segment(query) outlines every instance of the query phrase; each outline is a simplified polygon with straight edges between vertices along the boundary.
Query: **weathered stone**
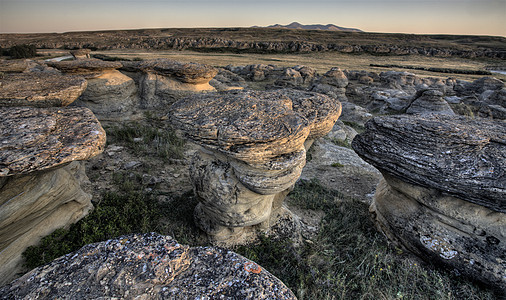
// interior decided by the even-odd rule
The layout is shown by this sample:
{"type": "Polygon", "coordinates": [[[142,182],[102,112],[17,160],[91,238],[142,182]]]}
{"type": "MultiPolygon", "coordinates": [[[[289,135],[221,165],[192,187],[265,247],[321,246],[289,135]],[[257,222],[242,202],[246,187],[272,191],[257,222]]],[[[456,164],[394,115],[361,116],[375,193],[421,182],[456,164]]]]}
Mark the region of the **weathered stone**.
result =
{"type": "Polygon", "coordinates": [[[51,233],[56,229],[68,226],[85,216],[92,207],[90,194],[85,193],[81,188],[81,184],[86,183],[88,180],[84,171],[84,165],[79,162],[73,162],[69,164],[54,170],[38,172],[33,172],[27,175],[18,175],[7,177],[0,177],[0,266],[0,285],[8,283],[22,268],[23,262],[22,253],[27,247],[37,244],[41,238],[51,233]]]}
{"type": "Polygon", "coordinates": [[[24,59],[14,59],[10,60],[0,60],[0,72],[7,73],[19,73],[23,72],[28,68],[28,64],[26,60],[24,59]]]}
{"type": "Polygon", "coordinates": [[[385,179],[378,187],[371,210],[375,214],[378,227],[394,240],[427,259],[451,267],[472,278],[493,285],[506,292],[506,256],[506,231],[506,123],[501,121],[431,114],[414,116],[377,117],[367,123],[365,132],[355,137],[352,143],[353,148],[360,156],[380,170],[385,179]]]}
{"type": "Polygon", "coordinates": [[[292,101],[293,109],[296,113],[305,117],[310,123],[310,133],[307,139],[313,140],[321,137],[325,135],[330,131],[341,114],[341,103],[325,95],[312,92],[307,92],[290,89],[277,90],[276,93],[286,96],[292,101]]]}
{"type": "Polygon", "coordinates": [[[31,73],[7,74],[0,80],[0,107],[9,106],[22,106],[43,107],[66,106],[75,101],[85,89],[87,85],[84,78],[76,76],[68,76],[38,72],[31,73]]]}
{"type": "Polygon", "coordinates": [[[122,236],[112,240],[88,245],[75,252],[62,257],[45,266],[33,270],[19,279],[0,289],[3,298],[68,298],[76,299],[121,298],[144,299],[158,298],[163,299],[222,299],[265,299],[269,298],[282,299],[296,299],[292,292],[278,279],[257,264],[233,252],[224,249],[208,247],[190,247],[179,244],[170,237],[152,234],[122,236]]]}
{"type": "Polygon", "coordinates": [[[111,70],[95,78],[88,79],[87,88],[73,105],[88,107],[100,120],[114,120],[127,118],[133,113],[134,109],[138,104],[137,88],[133,79],[116,70],[111,70]]]}
{"type": "Polygon", "coordinates": [[[245,91],[197,95],[177,101],[171,108],[171,119],[176,128],[182,131],[183,135],[202,147],[196,153],[190,166],[190,176],[194,186],[194,190],[200,201],[195,212],[196,223],[208,234],[213,242],[223,245],[231,245],[247,242],[250,235],[256,236],[255,229],[267,230],[276,221],[273,212],[277,215],[288,192],[299,177],[305,164],[305,143],[308,138],[314,139],[322,136],[330,131],[340,114],[341,107],[339,102],[328,97],[314,93],[284,89],[272,92],[245,91]]]}
{"type": "Polygon", "coordinates": [[[79,60],[65,61],[57,61],[47,62],[48,65],[57,69],[65,73],[79,75],[81,75],[88,79],[98,77],[109,71],[111,71],[122,67],[122,63],[115,61],[105,61],[97,59],[77,59],[79,60]]]}
{"type": "Polygon", "coordinates": [[[182,83],[197,84],[202,84],[207,83],[218,74],[218,70],[208,65],[196,63],[184,63],[166,59],[158,59],[154,60],[150,60],[137,62],[122,62],[123,67],[122,68],[127,71],[132,71],[136,72],[141,71],[147,73],[154,73],[165,76],[174,78],[182,83]]]}
{"type": "Polygon", "coordinates": [[[89,59],[90,57],[91,50],[89,49],[77,49],[75,50],[71,50],[70,53],[74,58],[75,59],[89,59]]]}
{"type": "Polygon", "coordinates": [[[389,117],[377,117],[366,124],[366,132],[357,136],[352,143],[354,150],[362,157],[381,171],[402,179],[409,183],[437,189],[445,193],[488,208],[495,211],[506,212],[506,146],[506,122],[483,119],[471,119],[461,116],[430,115],[414,116],[401,115],[389,117]]]}
{"type": "Polygon", "coordinates": [[[223,93],[195,95],[176,102],[171,109],[171,119],[175,127],[183,131],[185,137],[207,148],[212,149],[237,159],[253,163],[266,162],[278,156],[298,151],[309,134],[308,120],[292,111],[292,101],[287,97],[279,94],[251,91],[234,91],[223,93]]]}
{"type": "Polygon", "coordinates": [[[428,90],[417,93],[421,95],[415,99],[407,109],[406,112],[408,114],[443,114],[453,116],[455,114],[447,102],[443,99],[443,95],[440,91],[434,90],[428,90]]]}
{"type": "Polygon", "coordinates": [[[327,72],[319,79],[319,83],[323,84],[327,84],[339,88],[345,88],[348,84],[348,79],[344,73],[340,68],[336,67],[332,68],[327,72]]]}
{"type": "Polygon", "coordinates": [[[303,83],[303,79],[301,74],[299,72],[292,68],[286,68],[280,77],[276,80],[274,84],[275,86],[286,87],[295,87],[299,86],[303,83]]]}
{"type": "Polygon", "coordinates": [[[371,209],[379,228],[392,240],[408,249],[432,262],[440,263],[452,269],[456,269],[463,275],[499,288],[502,292],[506,292],[506,261],[505,257],[506,249],[506,214],[483,207],[443,193],[439,190],[406,183],[399,179],[384,173],[385,179],[380,182],[371,209]]]}
{"type": "Polygon", "coordinates": [[[33,108],[24,107],[20,108],[0,108],[0,176],[9,176],[29,173],[35,171],[40,171],[59,166],[75,160],[85,160],[102,152],[106,139],[104,130],[91,111],[85,108],[33,108]]]}

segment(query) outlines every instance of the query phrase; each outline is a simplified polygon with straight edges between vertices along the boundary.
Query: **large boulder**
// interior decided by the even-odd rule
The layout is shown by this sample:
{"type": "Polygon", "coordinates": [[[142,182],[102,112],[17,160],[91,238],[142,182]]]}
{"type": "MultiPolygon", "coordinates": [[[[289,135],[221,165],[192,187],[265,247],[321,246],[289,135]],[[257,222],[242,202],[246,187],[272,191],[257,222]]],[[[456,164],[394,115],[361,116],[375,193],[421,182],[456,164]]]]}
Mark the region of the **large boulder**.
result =
{"type": "Polygon", "coordinates": [[[180,100],[171,107],[171,119],[174,126],[183,133],[184,137],[201,146],[193,159],[190,169],[190,173],[196,195],[201,199],[196,211],[196,221],[203,230],[207,232],[213,242],[224,244],[239,244],[245,242],[257,227],[265,229],[272,225],[286,195],[300,175],[305,162],[305,143],[308,137],[313,140],[326,134],[332,127],[341,111],[339,102],[318,94],[292,90],[282,90],[274,92],[264,92],[246,91],[198,95],[180,100]]]}
{"type": "Polygon", "coordinates": [[[85,108],[38,108],[23,107],[19,108],[0,108],[0,266],[0,284],[8,283],[21,269],[23,262],[21,254],[28,247],[37,243],[42,238],[58,228],[68,226],[85,216],[92,207],[90,195],[82,190],[81,185],[88,182],[84,169],[84,165],[78,161],[88,159],[100,153],[105,145],[105,133],[92,112],[85,108]]]}
{"type": "Polygon", "coordinates": [[[40,72],[30,72],[32,73],[6,74],[0,81],[0,107],[11,106],[53,107],[56,106],[67,106],[76,100],[83,92],[86,88],[87,84],[84,78],[77,76],[67,76],[59,74],[52,74],[40,72]]]}
{"type": "Polygon", "coordinates": [[[190,247],[179,243],[170,237],[152,233],[141,235],[129,235],[98,243],[87,245],[75,252],[59,258],[45,266],[37,268],[0,289],[1,299],[27,299],[50,298],[79,299],[108,299],[112,298],[131,299],[282,299],[296,299],[293,293],[278,279],[256,263],[225,249],[209,247],[190,247]]]}
{"type": "Polygon", "coordinates": [[[329,96],[337,99],[340,101],[347,101],[346,92],[346,88],[348,84],[348,80],[344,72],[338,67],[332,68],[317,80],[313,84],[310,90],[314,92],[325,94],[329,96]]]}
{"type": "Polygon", "coordinates": [[[377,190],[371,209],[375,215],[378,227],[395,241],[425,258],[456,269],[470,277],[495,286],[505,292],[506,280],[506,230],[506,123],[499,121],[433,114],[413,116],[377,117],[366,124],[366,131],[355,138],[352,144],[355,151],[365,160],[380,170],[384,177],[377,190]]]}
{"type": "Polygon", "coordinates": [[[105,61],[97,59],[77,59],[79,60],[63,61],[51,61],[47,62],[48,66],[55,68],[59,70],[64,73],[83,76],[87,79],[98,77],[110,71],[116,70],[122,66],[121,62],[111,61],[105,61]]]}
{"type": "Polygon", "coordinates": [[[437,90],[426,90],[417,93],[417,96],[415,96],[415,99],[406,110],[406,114],[444,114],[452,116],[455,114],[450,106],[443,97],[443,93],[437,90]]]}

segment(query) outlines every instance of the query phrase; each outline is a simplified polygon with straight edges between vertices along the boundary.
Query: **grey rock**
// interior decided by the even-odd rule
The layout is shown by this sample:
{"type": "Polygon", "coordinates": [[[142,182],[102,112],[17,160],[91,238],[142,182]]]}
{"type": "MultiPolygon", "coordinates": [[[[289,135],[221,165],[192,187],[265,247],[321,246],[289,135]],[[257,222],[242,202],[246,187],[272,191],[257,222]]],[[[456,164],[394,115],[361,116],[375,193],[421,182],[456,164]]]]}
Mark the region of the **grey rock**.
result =
{"type": "Polygon", "coordinates": [[[114,70],[119,68],[123,65],[119,62],[113,61],[105,61],[97,59],[77,59],[79,60],[65,61],[53,61],[47,62],[48,66],[55,68],[59,70],[64,73],[75,75],[79,75],[83,76],[87,79],[97,77],[101,75],[106,72],[114,70]]]}
{"type": "Polygon", "coordinates": [[[422,92],[421,91],[421,95],[415,99],[407,109],[406,112],[408,114],[443,114],[453,116],[455,114],[447,102],[443,99],[443,95],[440,91],[434,90],[427,90],[422,92]]]}
{"type": "Polygon", "coordinates": [[[13,59],[9,60],[0,60],[0,72],[7,73],[20,73],[25,71],[28,67],[28,63],[26,60],[22,59],[13,59]]]}
{"type": "Polygon", "coordinates": [[[170,237],[152,234],[122,236],[112,240],[88,245],[75,252],[62,257],[45,266],[37,268],[19,279],[0,289],[1,299],[56,298],[82,299],[117,298],[148,299],[154,298],[167,299],[196,299],[201,298],[218,299],[296,299],[292,292],[278,279],[257,264],[233,252],[221,248],[203,247],[191,247],[179,244],[170,237]]]}
{"type": "Polygon", "coordinates": [[[431,115],[413,116],[402,115],[389,117],[377,117],[366,124],[366,131],[354,138],[352,145],[355,151],[365,160],[382,171],[409,183],[435,189],[442,192],[502,213],[506,212],[506,146],[506,122],[483,119],[470,119],[460,116],[431,115]]]}

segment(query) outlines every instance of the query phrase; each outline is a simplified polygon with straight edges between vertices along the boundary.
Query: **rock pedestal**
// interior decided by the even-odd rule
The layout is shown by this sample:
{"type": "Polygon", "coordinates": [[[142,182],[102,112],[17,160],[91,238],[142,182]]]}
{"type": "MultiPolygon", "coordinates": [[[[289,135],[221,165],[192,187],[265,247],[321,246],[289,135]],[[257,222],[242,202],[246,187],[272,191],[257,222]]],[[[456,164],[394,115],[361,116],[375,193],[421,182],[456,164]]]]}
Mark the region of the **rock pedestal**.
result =
{"type": "Polygon", "coordinates": [[[492,120],[440,115],[378,117],[366,123],[366,131],[355,138],[352,144],[355,151],[365,160],[380,170],[385,178],[378,187],[371,209],[381,230],[393,240],[426,259],[456,269],[464,275],[496,287],[505,292],[506,280],[506,123],[492,120]]]}
{"type": "Polygon", "coordinates": [[[245,243],[253,236],[256,229],[268,229],[276,220],[277,211],[281,208],[283,199],[300,175],[305,162],[305,149],[304,144],[308,138],[312,140],[326,134],[332,127],[341,112],[340,103],[323,95],[292,90],[282,90],[275,92],[260,92],[248,91],[204,94],[185,98],[175,103],[171,108],[171,122],[188,139],[201,146],[191,163],[190,172],[196,194],[200,200],[195,212],[196,222],[210,237],[214,243],[228,245],[245,243]]]}
{"type": "Polygon", "coordinates": [[[22,252],[29,246],[36,244],[42,238],[56,229],[67,226],[85,216],[92,207],[90,195],[82,190],[81,183],[87,182],[84,167],[79,161],[88,159],[100,153],[105,145],[105,132],[91,111],[85,108],[57,108],[5,107],[0,109],[0,267],[0,286],[12,279],[21,268],[22,262],[22,252]]]}
{"type": "Polygon", "coordinates": [[[100,120],[118,120],[130,118],[139,101],[137,88],[133,79],[121,73],[117,69],[123,66],[120,62],[112,62],[95,59],[80,59],[72,61],[48,62],[49,65],[67,74],[77,74],[85,77],[87,81],[87,87],[74,105],[86,107],[93,111],[100,120]]]}
{"type": "Polygon", "coordinates": [[[324,74],[320,79],[315,82],[311,88],[311,91],[325,94],[338,99],[340,101],[347,101],[346,92],[346,88],[348,84],[348,79],[344,73],[342,72],[340,68],[334,67],[324,74]]]}
{"type": "Polygon", "coordinates": [[[142,74],[139,79],[140,101],[140,107],[146,109],[165,107],[186,96],[200,92],[211,91],[216,91],[208,82],[217,75],[218,70],[210,66],[196,63],[183,63],[171,60],[163,59],[157,59],[148,61],[134,62],[122,62],[123,65],[122,70],[129,72],[141,72],[142,74]]]}
{"type": "Polygon", "coordinates": [[[179,243],[170,237],[152,233],[148,234],[124,236],[98,243],[87,245],[75,252],[59,258],[47,265],[33,270],[10,284],[0,288],[0,299],[33,299],[46,298],[69,299],[269,299],[296,300],[295,296],[281,281],[257,264],[231,251],[210,247],[190,247],[179,243]]]}

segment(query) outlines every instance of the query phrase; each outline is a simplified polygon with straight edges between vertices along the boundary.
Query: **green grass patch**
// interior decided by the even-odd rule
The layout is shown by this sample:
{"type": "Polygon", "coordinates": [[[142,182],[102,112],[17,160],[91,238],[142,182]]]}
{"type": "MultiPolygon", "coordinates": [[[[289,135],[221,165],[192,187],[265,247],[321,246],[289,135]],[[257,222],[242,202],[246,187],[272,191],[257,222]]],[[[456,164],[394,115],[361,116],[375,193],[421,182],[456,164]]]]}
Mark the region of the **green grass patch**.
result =
{"type": "Polygon", "coordinates": [[[288,285],[300,300],[307,299],[495,299],[491,291],[483,289],[448,272],[441,271],[430,265],[422,265],[414,258],[391,246],[383,236],[375,230],[374,225],[369,218],[367,204],[346,197],[337,191],[325,189],[316,180],[298,184],[290,195],[289,204],[306,209],[320,209],[326,213],[321,222],[318,235],[314,240],[305,242],[302,247],[297,248],[283,240],[276,240],[263,237],[258,244],[237,249],[238,252],[262,265],[288,285]]]}
{"type": "Polygon", "coordinates": [[[137,153],[144,155],[154,155],[165,160],[174,159],[182,159],[184,151],[185,141],[177,136],[174,130],[160,122],[158,122],[151,118],[147,119],[150,124],[145,124],[138,122],[132,122],[106,127],[105,129],[107,133],[108,143],[117,143],[128,147],[137,153]]]}
{"type": "Polygon", "coordinates": [[[343,147],[350,148],[351,150],[351,143],[346,140],[339,140],[334,138],[330,140],[332,141],[331,142],[338,146],[343,147]]]}
{"type": "Polygon", "coordinates": [[[362,125],[355,122],[349,121],[342,121],[344,125],[346,125],[351,127],[360,134],[361,133],[365,131],[365,127],[362,125]]]}

